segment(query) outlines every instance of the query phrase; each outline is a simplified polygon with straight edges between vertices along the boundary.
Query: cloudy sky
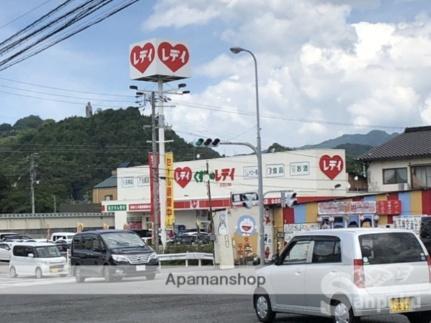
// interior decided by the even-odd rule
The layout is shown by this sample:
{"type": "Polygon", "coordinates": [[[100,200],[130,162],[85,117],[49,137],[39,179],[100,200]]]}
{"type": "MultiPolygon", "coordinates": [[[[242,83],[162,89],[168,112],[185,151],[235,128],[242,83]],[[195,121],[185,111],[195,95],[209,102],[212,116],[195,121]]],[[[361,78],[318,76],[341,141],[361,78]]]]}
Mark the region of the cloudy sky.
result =
{"type": "MultiPolygon", "coordinates": [[[[275,142],[288,146],[296,146],[315,143],[346,133],[365,133],[373,129],[395,132],[405,127],[431,124],[431,2],[424,0],[228,0],[168,0],[150,1],[142,0],[133,6],[104,22],[24,62],[0,72],[0,122],[14,123],[19,118],[31,114],[58,120],[74,115],[84,116],[85,103],[90,99],[94,106],[102,108],[126,106],[134,103],[127,86],[135,84],[147,89],[154,89],[154,84],[130,81],[128,73],[128,52],[130,43],[155,38],[183,41],[189,45],[191,53],[192,76],[187,82],[191,95],[172,97],[175,107],[167,107],[167,120],[180,135],[191,141],[200,136],[215,136],[228,140],[255,142],[255,117],[254,72],[251,57],[245,53],[235,55],[229,52],[230,47],[239,46],[252,50],[258,59],[263,147],[275,142]],[[60,92],[52,87],[69,90],[60,92]],[[94,92],[89,94],[70,90],[94,92]]],[[[6,37],[61,2],[60,0],[2,0],[0,14],[0,40],[6,37]],[[18,20],[12,21],[27,11],[44,4],[18,20]]]]}

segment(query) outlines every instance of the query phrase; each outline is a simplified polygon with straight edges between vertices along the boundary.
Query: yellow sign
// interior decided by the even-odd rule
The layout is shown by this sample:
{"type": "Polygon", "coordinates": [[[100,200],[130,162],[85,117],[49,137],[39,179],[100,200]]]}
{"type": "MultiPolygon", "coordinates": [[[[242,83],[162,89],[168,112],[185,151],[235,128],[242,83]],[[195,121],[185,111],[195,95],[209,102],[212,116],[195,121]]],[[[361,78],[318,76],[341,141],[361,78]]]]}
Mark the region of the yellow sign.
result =
{"type": "Polygon", "coordinates": [[[174,196],[173,191],[174,183],[173,185],[174,177],[174,172],[173,165],[174,161],[172,152],[168,152],[165,154],[166,176],[166,211],[165,224],[166,230],[172,230],[175,222],[174,205],[174,196]]]}

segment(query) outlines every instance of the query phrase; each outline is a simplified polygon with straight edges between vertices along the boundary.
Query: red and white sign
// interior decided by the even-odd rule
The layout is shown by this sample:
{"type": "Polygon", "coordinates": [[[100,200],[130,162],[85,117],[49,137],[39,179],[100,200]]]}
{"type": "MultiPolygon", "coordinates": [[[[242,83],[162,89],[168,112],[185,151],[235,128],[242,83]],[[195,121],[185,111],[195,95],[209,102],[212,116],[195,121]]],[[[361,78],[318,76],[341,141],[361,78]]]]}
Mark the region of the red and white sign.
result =
{"type": "Polygon", "coordinates": [[[129,204],[129,212],[150,212],[151,210],[151,204],[149,203],[143,203],[141,204],[129,204]]]}
{"type": "Polygon", "coordinates": [[[337,155],[332,156],[332,157],[328,155],[324,155],[320,158],[319,165],[320,169],[326,176],[332,180],[335,178],[343,171],[344,167],[344,162],[341,156],[337,155]]]}
{"type": "Polygon", "coordinates": [[[178,185],[184,188],[188,185],[192,178],[192,171],[190,167],[177,167],[174,172],[174,178],[178,185]]]}
{"type": "Polygon", "coordinates": [[[318,215],[334,215],[355,214],[376,214],[376,201],[340,201],[338,202],[322,202],[318,203],[318,215]]]}
{"type": "Polygon", "coordinates": [[[399,200],[387,200],[385,201],[377,201],[377,214],[382,215],[397,215],[401,214],[402,206],[401,201],[399,200]]]}
{"type": "Polygon", "coordinates": [[[190,77],[190,52],[187,45],[182,42],[173,42],[165,40],[153,40],[136,43],[130,46],[129,56],[130,78],[134,80],[139,80],[154,81],[163,80],[163,82],[177,80],[190,77]]]}

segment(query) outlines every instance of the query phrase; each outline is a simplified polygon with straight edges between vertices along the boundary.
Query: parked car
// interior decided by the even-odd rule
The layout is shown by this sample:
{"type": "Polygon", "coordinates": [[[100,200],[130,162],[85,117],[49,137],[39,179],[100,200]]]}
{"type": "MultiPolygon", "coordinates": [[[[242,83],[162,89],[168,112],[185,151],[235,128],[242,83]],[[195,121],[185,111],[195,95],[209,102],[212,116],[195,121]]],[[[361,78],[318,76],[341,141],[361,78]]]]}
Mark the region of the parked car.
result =
{"type": "Polygon", "coordinates": [[[126,276],[144,276],[148,279],[154,279],[158,271],[159,261],[156,253],[147,245],[142,240],[135,232],[124,230],[102,230],[98,231],[89,231],[76,234],[73,239],[71,249],[71,261],[73,273],[77,282],[82,282],[89,277],[104,277],[106,281],[119,280],[126,276]]]}
{"type": "Polygon", "coordinates": [[[33,275],[37,278],[41,278],[45,276],[64,275],[68,275],[66,260],[60,253],[56,245],[51,243],[25,242],[27,243],[15,243],[12,248],[12,252],[9,264],[9,272],[11,277],[16,277],[19,275],[33,275]]]}
{"type": "Polygon", "coordinates": [[[196,230],[194,231],[190,231],[182,232],[178,233],[172,241],[173,243],[186,244],[194,244],[192,243],[206,244],[210,242],[210,237],[208,233],[204,232],[199,232],[199,235],[196,230]]]}
{"type": "Polygon", "coordinates": [[[30,236],[24,235],[16,234],[14,235],[8,235],[4,237],[3,242],[36,242],[30,236]]]}
{"type": "Polygon", "coordinates": [[[16,236],[17,234],[18,233],[10,232],[0,232],[0,241],[3,241],[6,237],[11,236],[16,236]]]}
{"type": "Polygon", "coordinates": [[[52,233],[51,237],[51,241],[55,242],[58,240],[63,240],[69,243],[71,243],[71,242],[73,238],[76,233],[72,232],[54,232],[56,233],[52,233]]]}
{"type": "Polygon", "coordinates": [[[422,241],[427,249],[428,253],[431,253],[431,217],[422,217],[421,220],[420,233],[420,237],[422,241]]]}
{"type": "Polygon", "coordinates": [[[65,257],[67,256],[67,253],[71,246],[71,243],[70,243],[65,240],[57,240],[56,239],[55,244],[59,250],[61,255],[65,257]]]}
{"type": "Polygon", "coordinates": [[[425,247],[413,232],[405,230],[383,229],[352,229],[325,230],[300,233],[295,236],[281,253],[279,257],[275,257],[274,264],[260,269],[256,275],[265,277],[266,281],[264,288],[257,289],[253,298],[253,303],[258,319],[263,322],[271,322],[278,311],[298,314],[333,317],[334,322],[357,322],[360,316],[397,313],[406,315],[412,323],[431,322],[431,290],[430,286],[431,270],[431,262],[425,247]]]}
{"type": "Polygon", "coordinates": [[[9,243],[4,242],[0,242],[0,261],[8,261],[10,260],[11,250],[11,244],[9,243]]]}

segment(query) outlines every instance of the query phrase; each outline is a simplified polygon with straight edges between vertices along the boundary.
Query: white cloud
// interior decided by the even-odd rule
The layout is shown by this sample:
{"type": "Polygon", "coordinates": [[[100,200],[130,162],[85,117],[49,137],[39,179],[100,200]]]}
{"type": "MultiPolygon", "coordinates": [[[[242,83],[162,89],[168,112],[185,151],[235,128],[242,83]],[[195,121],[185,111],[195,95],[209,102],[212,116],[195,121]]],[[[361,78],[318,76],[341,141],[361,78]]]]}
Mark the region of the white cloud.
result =
{"type": "MultiPolygon", "coordinates": [[[[206,7],[200,2],[178,2],[170,9],[179,13],[186,8],[202,12],[206,8],[213,13],[205,21],[216,20],[220,29],[217,34],[229,45],[238,45],[253,50],[258,60],[261,110],[264,142],[268,144],[275,142],[290,146],[296,146],[320,141],[344,132],[368,131],[376,125],[386,125],[399,128],[431,122],[431,19],[425,15],[420,15],[413,21],[401,21],[394,23],[348,22],[352,7],[364,9],[378,8],[380,1],[369,1],[362,8],[361,1],[284,1],[278,0],[264,1],[223,1],[219,0],[206,7]],[[332,123],[346,123],[344,127],[336,126],[332,123]],[[306,123],[297,120],[311,120],[306,123]],[[319,119],[328,123],[318,123],[319,119]]],[[[217,79],[217,83],[188,99],[188,103],[199,105],[206,104],[249,114],[250,117],[201,110],[200,129],[208,129],[226,136],[238,133],[254,124],[254,80],[252,60],[245,52],[238,55],[221,54],[197,69],[199,75],[217,79]]],[[[191,129],[193,125],[184,114],[186,108],[179,107],[173,118],[174,125],[191,129]]],[[[167,0],[159,2],[147,23],[163,18],[159,8],[174,2],[167,0]]],[[[191,16],[187,24],[200,23],[191,16]]],[[[397,129],[387,128],[391,133],[397,129]]],[[[255,138],[248,132],[248,138],[255,138]]]]}

